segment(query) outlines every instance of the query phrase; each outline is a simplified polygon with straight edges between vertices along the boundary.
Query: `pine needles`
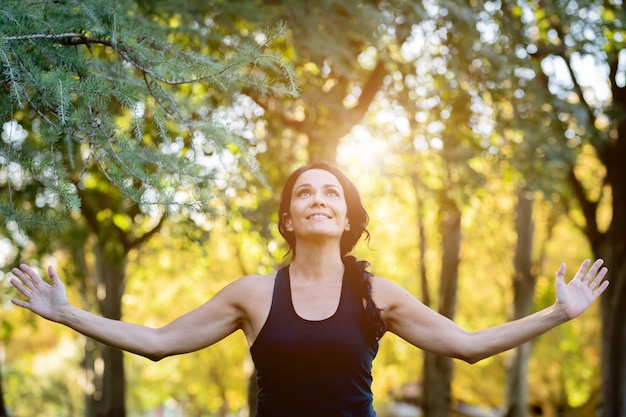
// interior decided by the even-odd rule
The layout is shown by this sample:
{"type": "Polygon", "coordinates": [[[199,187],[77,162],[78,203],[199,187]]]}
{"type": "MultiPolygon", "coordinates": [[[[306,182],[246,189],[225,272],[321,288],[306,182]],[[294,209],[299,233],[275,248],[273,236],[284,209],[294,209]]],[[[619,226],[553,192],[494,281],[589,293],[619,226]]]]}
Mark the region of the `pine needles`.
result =
{"type": "Polygon", "coordinates": [[[0,57],[3,87],[0,91],[0,109],[4,123],[17,123],[29,132],[27,138],[18,141],[6,127],[0,147],[0,181],[6,185],[0,205],[0,215],[24,227],[50,227],[55,230],[65,211],[81,211],[80,190],[92,186],[88,178],[101,178],[114,185],[124,197],[143,207],[158,205],[173,213],[211,210],[211,200],[222,187],[214,185],[220,169],[219,163],[207,164],[206,159],[230,152],[236,161],[254,171],[254,161],[246,151],[246,141],[212,116],[230,103],[239,90],[253,88],[268,94],[298,94],[295,77],[288,62],[271,50],[271,44],[287,30],[282,24],[255,37],[236,39],[232,46],[206,44],[141,15],[130,1],[102,2],[98,0],[80,1],[67,0],[28,2],[4,1],[0,15],[0,57]],[[23,199],[44,194],[50,196],[39,207],[23,199]]]}

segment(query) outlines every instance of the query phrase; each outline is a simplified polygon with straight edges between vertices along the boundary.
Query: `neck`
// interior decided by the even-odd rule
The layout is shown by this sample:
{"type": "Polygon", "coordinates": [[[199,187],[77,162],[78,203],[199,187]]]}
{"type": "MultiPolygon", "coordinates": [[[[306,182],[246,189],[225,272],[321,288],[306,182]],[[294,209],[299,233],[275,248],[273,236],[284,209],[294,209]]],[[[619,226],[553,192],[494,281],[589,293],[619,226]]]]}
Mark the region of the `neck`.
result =
{"type": "Polygon", "coordinates": [[[317,245],[302,243],[298,243],[295,258],[291,263],[290,268],[291,273],[307,279],[319,279],[337,276],[343,276],[344,267],[338,245],[317,245]]]}

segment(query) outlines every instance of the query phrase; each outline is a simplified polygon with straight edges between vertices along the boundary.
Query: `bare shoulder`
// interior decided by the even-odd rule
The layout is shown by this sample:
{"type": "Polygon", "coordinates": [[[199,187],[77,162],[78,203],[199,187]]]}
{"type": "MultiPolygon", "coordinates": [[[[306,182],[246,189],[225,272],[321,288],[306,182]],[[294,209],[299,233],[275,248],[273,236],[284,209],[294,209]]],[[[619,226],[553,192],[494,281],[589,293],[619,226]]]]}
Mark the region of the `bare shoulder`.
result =
{"type": "Polygon", "coordinates": [[[246,295],[250,295],[259,294],[268,291],[272,291],[274,286],[274,282],[276,277],[277,271],[273,271],[272,273],[266,275],[254,274],[245,276],[234,282],[237,284],[237,290],[244,291],[246,295]]]}
{"type": "Polygon", "coordinates": [[[402,286],[390,280],[379,277],[372,277],[372,296],[376,305],[381,311],[382,316],[388,327],[392,332],[401,331],[405,321],[426,319],[431,316],[432,311],[427,307],[412,294],[402,286]]]}
{"type": "Polygon", "coordinates": [[[391,309],[406,298],[414,298],[407,290],[398,284],[388,279],[377,276],[371,278],[372,290],[372,297],[378,308],[385,310],[391,309]]]}
{"type": "Polygon", "coordinates": [[[221,291],[239,305],[243,306],[248,304],[257,302],[265,298],[271,298],[276,274],[276,270],[270,274],[267,275],[253,274],[245,276],[234,281],[229,284],[221,291]]]}
{"type": "Polygon", "coordinates": [[[241,311],[244,318],[242,327],[250,344],[254,341],[260,330],[268,317],[271,306],[274,284],[277,272],[275,271],[267,275],[262,275],[254,274],[245,276],[231,283],[221,291],[226,292],[232,305],[241,311]]]}

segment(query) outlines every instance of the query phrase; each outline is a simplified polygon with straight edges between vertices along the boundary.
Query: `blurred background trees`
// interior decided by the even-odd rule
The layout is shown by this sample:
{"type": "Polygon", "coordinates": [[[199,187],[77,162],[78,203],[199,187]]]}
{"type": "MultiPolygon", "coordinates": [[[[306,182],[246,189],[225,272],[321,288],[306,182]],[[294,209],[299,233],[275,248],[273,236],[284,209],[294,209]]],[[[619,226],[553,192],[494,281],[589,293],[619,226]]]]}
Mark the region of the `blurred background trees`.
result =
{"type": "MultiPolygon", "coordinates": [[[[1,174],[2,288],[8,288],[9,267],[25,260],[43,267],[53,261],[64,274],[75,302],[108,316],[158,326],[201,303],[228,281],[249,273],[266,273],[284,262],[284,246],[276,230],[276,202],[285,176],[300,164],[321,159],[336,163],[357,182],[371,216],[372,243],[356,250],[373,264],[373,271],[401,283],[431,307],[473,330],[526,314],[553,302],[553,273],[564,260],[571,272],[584,257],[603,257],[611,270],[612,283],[599,308],[521,348],[472,365],[427,355],[392,336],[386,337],[375,365],[375,396],[380,416],[401,415],[397,404],[419,406],[426,416],[445,416],[472,406],[511,416],[546,414],[624,416],[624,311],[618,306],[626,285],[624,173],[618,158],[626,155],[623,100],[626,81],[624,11],[620,1],[472,1],[461,4],[445,1],[286,1],[172,2],[140,0],[107,4],[73,1],[2,4],[0,55],[3,70],[1,174]]],[[[54,415],[124,416],[179,410],[187,415],[227,415],[255,408],[246,398],[252,367],[240,334],[202,351],[154,363],[92,343],[10,307],[11,290],[2,292],[2,396],[11,415],[33,415],[34,409],[54,415]]]]}

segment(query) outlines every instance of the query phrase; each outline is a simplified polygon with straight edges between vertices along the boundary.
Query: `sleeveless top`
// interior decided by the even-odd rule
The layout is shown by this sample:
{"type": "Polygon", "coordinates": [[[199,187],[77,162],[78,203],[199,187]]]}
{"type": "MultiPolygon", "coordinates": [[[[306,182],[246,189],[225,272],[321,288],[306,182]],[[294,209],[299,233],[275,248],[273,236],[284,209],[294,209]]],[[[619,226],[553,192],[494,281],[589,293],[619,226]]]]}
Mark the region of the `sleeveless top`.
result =
{"type": "Polygon", "coordinates": [[[355,279],[344,274],[339,304],[335,313],[326,319],[315,321],[306,320],[297,315],[292,302],[288,265],[277,272],[274,286],[272,303],[268,318],[250,349],[257,371],[258,396],[257,417],[375,417],[371,388],[372,378],[371,372],[372,362],[378,352],[378,342],[372,327],[368,322],[355,279]]]}

